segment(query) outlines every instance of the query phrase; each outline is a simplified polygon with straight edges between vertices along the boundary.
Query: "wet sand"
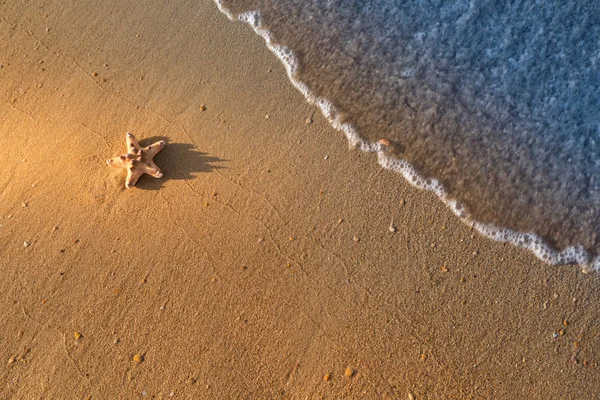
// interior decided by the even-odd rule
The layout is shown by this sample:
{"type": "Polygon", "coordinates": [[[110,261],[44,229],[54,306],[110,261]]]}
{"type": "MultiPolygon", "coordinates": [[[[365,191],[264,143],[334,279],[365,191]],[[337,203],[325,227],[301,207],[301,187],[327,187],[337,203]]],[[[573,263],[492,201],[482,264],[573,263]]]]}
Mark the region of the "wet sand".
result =
{"type": "Polygon", "coordinates": [[[248,26],[228,21],[211,1],[146,2],[140,5],[85,1],[73,6],[57,1],[0,3],[0,327],[0,398],[172,398],[407,399],[504,399],[596,399],[600,385],[600,280],[597,274],[584,275],[574,266],[545,266],[526,251],[484,239],[459,222],[433,195],[414,189],[399,176],[378,167],[374,155],[349,150],[346,141],[288,82],[283,67],[248,26]],[[154,159],[166,174],[160,180],[145,175],[134,189],[124,189],[124,171],[107,167],[103,161],[125,151],[125,132],[132,131],[144,145],[163,138],[168,146],[154,159]]]}

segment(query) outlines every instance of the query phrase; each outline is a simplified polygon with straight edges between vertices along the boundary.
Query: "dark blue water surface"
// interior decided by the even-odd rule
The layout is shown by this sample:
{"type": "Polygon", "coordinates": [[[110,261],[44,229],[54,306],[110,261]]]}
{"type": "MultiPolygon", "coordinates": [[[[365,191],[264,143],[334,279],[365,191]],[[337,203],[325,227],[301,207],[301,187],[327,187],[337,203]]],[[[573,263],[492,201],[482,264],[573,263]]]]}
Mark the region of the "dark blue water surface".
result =
{"type": "Polygon", "coordinates": [[[593,254],[599,253],[600,208],[600,8],[597,1],[500,1],[284,0],[221,0],[221,4],[234,13],[260,11],[263,27],[270,31],[275,42],[290,47],[299,62],[298,78],[317,95],[329,99],[363,138],[373,141],[387,137],[394,145],[396,156],[409,162],[424,176],[438,178],[449,194],[467,208],[475,220],[520,231],[537,233],[556,249],[580,245],[593,254]]]}

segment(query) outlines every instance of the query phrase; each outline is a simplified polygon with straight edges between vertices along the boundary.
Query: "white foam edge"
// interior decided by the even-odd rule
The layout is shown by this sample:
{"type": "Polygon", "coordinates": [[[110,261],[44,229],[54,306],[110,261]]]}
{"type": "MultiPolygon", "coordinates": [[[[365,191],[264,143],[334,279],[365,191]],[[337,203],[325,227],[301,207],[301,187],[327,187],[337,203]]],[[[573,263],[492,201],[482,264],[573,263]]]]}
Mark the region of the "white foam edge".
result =
{"type": "Polygon", "coordinates": [[[324,116],[335,129],[343,132],[347,138],[350,147],[366,152],[372,152],[377,153],[379,165],[384,168],[399,173],[412,185],[420,189],[433,192],[460,220],[487,238],[500,242],[506,242],[530,251],[539,259],[548,264],[555,265],[576,264],[585,273],[600,271],[600,256],[592,257],[582,246],[571,246],[561,250],[555,249],[534,232],[519,232],[474,220],[464,206],[448,196],[441,182],[435,179],[429,179],[422,177],[410,163],[404,160],[391,157],[387,154],[385,146],[379,143],[371,143],[362,139],[352,125],[342,122],[339,112],[329,100],[315,95],[306,84],[297,78],[298,61],[292,50],[285,46],[274,42],[271,32],[262,27],[260,12],[256,11],[234,14],[224,6],[220,0],[214,0],[219,10],[231,20],[244,22],[251,26],[255,33],[263,38],[269,50],[279,58],[284,66],[290,81],[309,103],[317,106],[324,116]]]}

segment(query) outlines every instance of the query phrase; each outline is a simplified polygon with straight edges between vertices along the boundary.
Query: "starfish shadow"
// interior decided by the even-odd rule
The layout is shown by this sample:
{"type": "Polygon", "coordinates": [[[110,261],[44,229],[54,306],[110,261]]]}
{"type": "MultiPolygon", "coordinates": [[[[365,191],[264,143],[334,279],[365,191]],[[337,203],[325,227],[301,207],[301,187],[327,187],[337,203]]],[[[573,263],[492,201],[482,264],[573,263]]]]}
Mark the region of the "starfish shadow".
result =
{"type": "Polygon", "coordinates": [[[144,147],[157,141],[164,140],[168,144],[154,158],[154,160],[164,174],[162,178],[156,179],[147,175],[142,176],[136,186],[137,188],[145,190],[157,190],[161,188],[166,181],[173,180],[187,180],[194,179],[198,174],[212,172],[210,171],[226,168],[215,163],[228,161],[197,150],[192,144],[184,143],[169,143],[167,138],[163,137],[150,137],[140,141],[140,145],[144,147]]]}

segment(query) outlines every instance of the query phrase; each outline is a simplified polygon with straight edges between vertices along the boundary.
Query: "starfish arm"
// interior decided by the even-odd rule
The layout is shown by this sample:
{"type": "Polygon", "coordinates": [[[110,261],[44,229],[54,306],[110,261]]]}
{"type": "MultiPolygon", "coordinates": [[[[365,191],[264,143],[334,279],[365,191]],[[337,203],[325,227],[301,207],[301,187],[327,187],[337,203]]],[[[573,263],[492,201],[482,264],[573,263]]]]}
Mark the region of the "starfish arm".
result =
{"type": "Polygon", "coordinates": [[[160,151],[164,148],[166,144],[165,141],[160,141],[152,144],[144,148],[144,153],[145,151],[147,157],[151,158],[153,157],[160,151]]]}
{"type": "Polygon", "coordinates": [[[140,177],[143,173],[139,168],[131,167],[128,169],[125,187],[130,188],[134,186],[137,182],[140,177]]]}
{"type": "Polygon", "coordinates": [[[124,156],[120,156],[109,159],[107,159],[106,162],[107,165],[115,167],[119,167],[123,168],[125,167],[126,157],[124,156]]]}
{"type": "Polygon", "coordinates": [[[128,153],[132,154],[138,154],[141,149],[137,140],[134,135],[130,132],[129,131],[126,135],[127,151],[128,153]]]}
{"type": "Polygon", "coordinates": [[[163,175],[162,171],[158,168],[154,162],[149,162],[144,165],[144,173],[145,173],[152,176],[156,178],[161,178],[163,175]]]}

